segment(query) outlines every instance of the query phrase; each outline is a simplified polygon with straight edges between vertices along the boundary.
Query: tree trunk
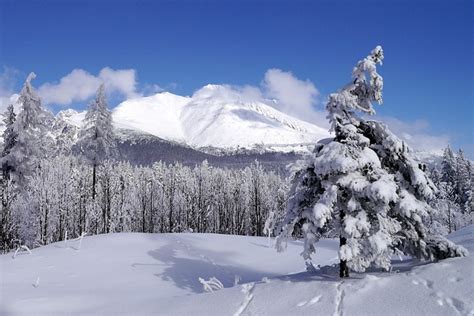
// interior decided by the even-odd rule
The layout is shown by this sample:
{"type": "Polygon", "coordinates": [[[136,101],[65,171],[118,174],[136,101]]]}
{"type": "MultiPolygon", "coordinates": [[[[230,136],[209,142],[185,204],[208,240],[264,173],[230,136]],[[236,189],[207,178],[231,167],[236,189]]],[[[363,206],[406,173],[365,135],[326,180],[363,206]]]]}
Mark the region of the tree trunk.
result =
{"type": "MultiPolygon", "coordinates": [[[[347,261],[341,259],[340,262],[340,269],[339,274],[341,278],[348,277],[349,277],[349,269],[347,265],[347,261]]],[[[346,238],[341,236],[340,237],[340,247],[346,244],[346,238]]]]}
{"type": "MultiPolygon", "coordinates": [[[[349,269],[347,265],[347,261],[345,260],[340,259],[340,269],[339,274],[341,278],[348,277],[349,277],[349,269]]],[[[346,245],[347,240],[344,236],[343,238],[343,224],[345,215],[344,211],[341,210],[340,213],[340,224],[341,228],[340,235],[340,248],[345,245],[346,245]]]]}
{"type": "Polygon", "coordinates": [[[448,206],[448,233],[452,233],[451,217],[451,209],[449,205],[448,206]]]}
{"type": "Polygon", "coordinates": [[[92,199],[95,200],[96,192],[96,163],[93,163],[93,169],[92,182],[93,180],[92,185],[92,199]]]}

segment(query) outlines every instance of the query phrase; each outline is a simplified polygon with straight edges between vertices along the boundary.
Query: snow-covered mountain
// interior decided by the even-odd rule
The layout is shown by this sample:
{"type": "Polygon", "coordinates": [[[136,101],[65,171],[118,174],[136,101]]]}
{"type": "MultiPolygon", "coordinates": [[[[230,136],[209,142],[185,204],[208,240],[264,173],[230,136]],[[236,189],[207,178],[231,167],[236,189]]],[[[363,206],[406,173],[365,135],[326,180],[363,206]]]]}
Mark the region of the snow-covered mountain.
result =
{"type": "MultiPolygon", "coordinates": [[[[113,118],[115,126],[119,129],[131,130],[156,136],[162,139],[184,144],[196,148],[214,147],[220,149],[228,149],[264,147],[272,151],[285,151],[300,150],[307,145],[329,136],[327,129],[302,121],[281,112],[264,102],[250,102],[242,101],[238,95],[229,93],[228,87],[217,85],[208,85],[198,91],[191,97],[185,97],[165,92],[146,97],[140,97],[124,101],[113,110],[113,118]]],[[[76,126],[80,126],[85,113],[72,110],[59,112],[58,117],[76,126]]]]}

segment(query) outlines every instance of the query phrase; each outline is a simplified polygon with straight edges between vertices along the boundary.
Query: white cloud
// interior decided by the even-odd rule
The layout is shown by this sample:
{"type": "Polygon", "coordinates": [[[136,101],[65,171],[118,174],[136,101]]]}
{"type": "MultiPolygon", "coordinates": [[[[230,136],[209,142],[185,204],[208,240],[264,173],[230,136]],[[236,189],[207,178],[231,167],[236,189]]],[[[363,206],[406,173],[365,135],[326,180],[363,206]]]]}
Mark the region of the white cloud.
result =
{"type": "Polygon", "coordinates": [[[85,101],[92,97],[101,83],[105,84],[106,90],[108,94],[118,93],[128,98],[132,98],[140,95],[136,90],[137,83],[136,78],[136,71],[133,69],[122,69],[116,70],[106,67],[101,70],[97,77],[82,69],[75,69],[70,73],[60,79],[58,83],[45,83],[38,88],[38,93],[42,99],[43,103],[47,105],[51,104],[68,105],[74,102],[80,102],[85,101]]]}
{"type": "Polygon", "coordinates": [[[269,69],[265,74],[262,84],[263,93],[268,98],[276,100],[275,107],[281,111],[298,118],[320,126],[328,127],[328,123],[326,118],[326,113],[317,108],[320,104],[320,94],[318,90],[312,82],[308,80],[301,80],[297,78],[290,72],[286,72],[279,69],[269,69]]]}
{"type": "Polygon", "coordinates": [[[436,135],[431,132],[429,123],[425,120],[416,120],[412,122],[405,122],[393,117],[387,117],[379,116],[376,118],[387,124],[391,131],[408,144],[412,148],[419,151],[441,152],[450,142],[451,138],[449,135],[443,134],[436,135]]]}
{"type": "Polygon", "coordinates": [[[136,97],[140,95],[136,90],[137,83],[136,78],[136,72],[134,69],[116,70],[106,67],[101,70],[99,74],[99,78],[105,83],[106,88],[110,89],[111,91],[115,91],[119,92],[128,98],[136,97]]]}
{"type": "Polygon", "coordinates": [[[14,87],[17,80],[18,74],[19,76],[19,71],[13,68],[9,67],[4,67],[2,72],[0,74],[0,113],[4,112],[9,104],[15,104],[18,97],[18,95],[14,93],[14,87]]]}

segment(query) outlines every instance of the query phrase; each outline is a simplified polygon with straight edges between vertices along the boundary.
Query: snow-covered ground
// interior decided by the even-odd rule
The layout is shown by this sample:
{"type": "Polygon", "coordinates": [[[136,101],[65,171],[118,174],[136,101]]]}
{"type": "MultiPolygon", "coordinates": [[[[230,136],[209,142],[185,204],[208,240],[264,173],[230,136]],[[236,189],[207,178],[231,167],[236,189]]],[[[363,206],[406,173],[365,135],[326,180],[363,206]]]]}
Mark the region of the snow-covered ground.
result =
{"type": "MultiPolygon", "coordinates": [[[[138,315],[147,314],[170,315],[406,315],[474,315],[474,296],[473,257],[449,259],[436,263],[417,263],[411,260],[401,262],[395,261],[392,272],[371,271],[365,274],[356,274],[341,282],[334,268],[324,268],[311,273],[305,272],[305,266],[299,254],[303,248],[300,242],[291,242],[286,253],[278,253],[271,247],[272,241],[265,238],[206,234],[153,234],[124,233],[85,237],[79,250],[79,241],[62,242],[20,253],[13,259],[11,254],[0,256],[0,315],[91,315],[138,315]],[[225,287],[212,293],[205,292],[199,278],[207,280],[215,276],[225,287]]],[[[323,240],[319,245],[314,263],[323,266],[337,262],[337,240],[323,240]]],[[[451,239],[463,245],[474,254],[474,227],[470,226],[451,235],[451,239]]]]}

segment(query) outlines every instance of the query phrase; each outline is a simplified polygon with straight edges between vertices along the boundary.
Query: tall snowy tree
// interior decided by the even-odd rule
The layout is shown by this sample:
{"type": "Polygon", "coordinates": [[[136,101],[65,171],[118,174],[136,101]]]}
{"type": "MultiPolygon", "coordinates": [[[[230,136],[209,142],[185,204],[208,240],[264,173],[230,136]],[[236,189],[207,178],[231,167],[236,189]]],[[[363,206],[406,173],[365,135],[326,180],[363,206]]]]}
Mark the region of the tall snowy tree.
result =
{"type": "Polygon", "coordinates": [[[115,143],[112,122],[112,117],[107,105],[104,85],[102,83],[97,91],[95,100],[90,104],[83,123],[83,127],[80,133],[80,139],[78,143],[81,151],[87,159],[91,162],[93,170],[92,175],[92,197],[94,200],[96,195],[97,175],[97,167],[103,160],[111,158],[115,151],[115,143]]]}
{"type": "Polygon", "coordinates": [[[455,155],[449,145],[444,151],[443,155],[442,166],[442,174],[441,179],[442,181],[447,183],[454,187],[454,184],[456,180],[456,170],[457,172],[456,160],[455,155]]]}
{"type": "Polygon", "coordinates": [[[47,155],[48,151],[47,123],[51,120],[51,115],[42,107],[40,98],[35,92],[30,82],[37,76],[33,73],[30,73],[26,80],[18,101],[22,105],[14,123],[9,137],[16,137],[16,141],[8,143],[10,147],[8,154],[3,157],[2,161],[8,164],[9,171],[14,181],[19,183],[24,184],[27,177],[35,170],[38,165],[38,159],[47,155]]]}
{"type": "Polygon", "coordinates": [[[464,213],[466,214],[471,212],[472,196],[471,194],[472,188],[471,182],[472,174],[470,161],[464,157],[464,153],[460,148],[456,157],[456,189],[460,206],[464,213]]]}
{"type": "Polygon", "coordinates": [[[382,48],[378,45],[367,57],[358,62],[352,73],[353,81],[336,93],[330,95],[327,105],[328,115],[335,137],[318,143],[312,155],[305,161],[299,163],[299,169],[295,175],[285,216],[277,242],[277,247],[281,252],[286,246],[285,239],[297,232],[304,237],[304,250],[302,254],[305,260],[310,260],[310,256],[315,252],[315,245],[319,238],[333,230],[338,232],[340,240],[340,277],[349,277],[349,269],[360,272],[372,265],[388,269],[391,264],[391,256],[395,253],[402,253],[420,258],[431,259],[466,255],[466,250],[438,235],[429,235],[424,221],[429,219],[430,208],[427,202],[434,196],[435,188],[418,163],[412,158],[406,145],[390,132],[384,124],[359,117],[357,111],[370,115],[375,113],[372,103],[382,103],[383,78],[377,73],[377,65],[382,63],[384,57],[382,48]]]}

